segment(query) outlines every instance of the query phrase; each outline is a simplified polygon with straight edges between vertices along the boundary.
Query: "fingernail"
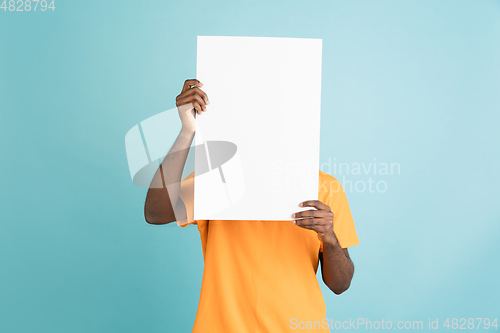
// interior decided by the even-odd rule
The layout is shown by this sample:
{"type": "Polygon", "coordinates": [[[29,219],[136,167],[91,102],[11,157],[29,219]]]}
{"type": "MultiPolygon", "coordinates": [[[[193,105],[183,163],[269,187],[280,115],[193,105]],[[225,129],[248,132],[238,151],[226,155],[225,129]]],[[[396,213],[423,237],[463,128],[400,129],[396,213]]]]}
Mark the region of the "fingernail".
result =
{"type": "Polygon", "coordinates": [[[295,226],[296,224],[296,220],[294,220],[292,221],[295,226]]]}
{"type": "Polygon", "coordinates": [[[296,217],[296,216],[295,212],[293,215],[292,213],[292,217],[296,217]]]}

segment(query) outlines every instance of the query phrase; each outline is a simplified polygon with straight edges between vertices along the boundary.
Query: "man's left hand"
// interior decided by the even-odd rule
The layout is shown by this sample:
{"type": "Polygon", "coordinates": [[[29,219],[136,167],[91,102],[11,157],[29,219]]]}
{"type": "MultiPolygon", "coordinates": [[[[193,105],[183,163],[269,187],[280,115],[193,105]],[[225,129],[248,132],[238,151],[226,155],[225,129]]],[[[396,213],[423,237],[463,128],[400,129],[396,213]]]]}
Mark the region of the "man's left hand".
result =
{"type": "Polygon", "coordinates": [[[338,242],[333,230],[334,215],[329,206],[318,200],[310,200],[299,203],[299,207],[314,207],[315,209],[299,212],[292,214],[293,222],[296,225],[303,228],[313,230],[317,232],[319,240],[325,243],[329,243],[334,244],[338,242]]]}

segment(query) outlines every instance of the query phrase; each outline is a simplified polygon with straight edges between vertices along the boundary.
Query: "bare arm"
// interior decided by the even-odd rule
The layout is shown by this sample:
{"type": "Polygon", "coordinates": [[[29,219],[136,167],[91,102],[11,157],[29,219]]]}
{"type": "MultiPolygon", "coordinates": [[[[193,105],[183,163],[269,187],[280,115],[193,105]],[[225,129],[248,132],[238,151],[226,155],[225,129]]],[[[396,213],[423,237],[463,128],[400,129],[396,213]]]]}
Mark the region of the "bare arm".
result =
{"type": "Polygon", "coordinates": [[[349,256],[347,249],[342,249],[337,239],[333,229],[334,219],[334,215],[329,206],[318,200],[311,200],[300,203],[300,207],[313,207],[317,210],[310,210],[294,213],[292,216],[296,225],[303,228],[313,230],[317,232],[319,240],[323,242],[323,253],[319,252],[319,258],[321,262],[322,276],[324,283],[336,294],[340,294],[349,288],[354,272],[354,266],[349,256]]]}
{"type": "Polygon", "coordinates": [[[182,128],[176,140],[156,172],[153,178],[147,193],[144,209],[145,220],[151,224],[164,224],[173,222],[180,219],[174,212],[179,213],[181,210],[185,212],[182,201],[179,197],[180,185],[182,174],[193,138],[195,133],[195,117],[194,113],[200,114],[206,110],[206,104],[209,103],[206,95],[199,87],[204,85],[197,80],[186,80],[181,93],[177,96],[176,103],[182,123],[182,128]],[[198,87],[191,88],[194,84],[198,87]]]}
{"type": "Polygon", "coordinates": [[[321,262],[322,278],[326,285],[336,294],[340,294],[349,288],[354,272],[354,266],[350,258],[347,248],[341,248],[338,242],[323,242],[323,252],[319,254],[319,257],[321,262]]]}
{"type": "Polygon", "coordinates": [[[145,219],[148,223],[155,224],[164,224],[173,222],[179,219],[175,215],[173,208],[176,207],[175,212],[180,211],[180,202],[178,206],[178,203],[181,177],[187,157],[194,135],[194,131],[189,131],[182,129],[169,152],[162,162],[155,174],[147,193],[144,209],[145,219]],[[167,190],[166,184],[171,184],[167,190]]]}

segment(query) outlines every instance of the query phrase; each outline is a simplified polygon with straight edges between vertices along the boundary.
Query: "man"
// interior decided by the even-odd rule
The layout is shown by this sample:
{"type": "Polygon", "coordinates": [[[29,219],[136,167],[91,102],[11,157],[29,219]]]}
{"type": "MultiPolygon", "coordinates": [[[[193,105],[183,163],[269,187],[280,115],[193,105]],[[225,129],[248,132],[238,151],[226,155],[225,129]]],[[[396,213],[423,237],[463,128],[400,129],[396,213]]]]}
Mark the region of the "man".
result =
{"type": "MultiPolygon", "coordinates": [[[[311,331],[329,332],[325,305],[316,276],[319,261],[321,262],[322,278],[326,285],[336,294],[342,294],[350,285],[354,270],[347,248],[359,243],[346,197],[340,183],[333,177],[320,171],[318,201],[314,198],[297,205],[313,209],[295,213],[290,218],[293,222],[279,221],[245,221],[193,220],[193,191],[194,179],[193,172],[181,182],[181,176],[195,132],[195,114],[201,115],[209,102],[208,97],[200,88],[204,85],[197,80],[186,80],[176,102],[182,124],[180,133],[155,175],[147,194],[145,205],[145,220],[152,224],[163,224],[176,221],[182,227],[191,224],[196,224],[200,233],[205,265],[198,309],[193,332],[235,332],[240,333],[271,332],[275,333],[294,331],[301,328],[311,331]]],[[[272,205],[272,202],[263,202],[262,205],[272,205]]]]}

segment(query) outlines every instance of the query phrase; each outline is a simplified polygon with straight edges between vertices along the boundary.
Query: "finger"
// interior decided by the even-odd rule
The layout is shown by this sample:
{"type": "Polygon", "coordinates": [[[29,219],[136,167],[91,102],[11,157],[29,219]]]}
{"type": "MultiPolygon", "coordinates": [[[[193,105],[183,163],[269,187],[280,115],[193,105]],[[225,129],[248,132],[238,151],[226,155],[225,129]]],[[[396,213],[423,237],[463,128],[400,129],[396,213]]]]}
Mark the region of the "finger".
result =
{"type": "Polygon", "coordinates": [[[193,100],[192,104],[197,114],[201,114],[202,112],[202,108],[198,102],[194,101],[193,100]]]}
{"type": "Polygon", "coordinates": [[[197,102],[201,107],[203,112],[204,111],[206,110],[206,105],[204,101],[199,95],[195,94],[194,94],[178,100],[176,103],[178,106],[181,105],[189,104],[195,102],[197,102]]]}
{"type": "Polygon", "coordinates": [[[326,227],[318,224],[296,224],[296,226],[297,226],[304,229],[313,230],[317,232],[322,229],[326,227]]]}
{"type": "Polygon", "coordinates": [[[209,100],[207,95],[204,91],[197,87],[195,87],[186,91],[177,97],[182,98],[196,94],[198,95],[204,100],[205,104],[209,104],[209,100]]]}
{"type": "Polygon", "coordinates": [[[330,207],[327,205],[318,200],[308,200],[303,202],[302,202],[298,205],[301,207],[314,207],[318,209],[326,209],[330,210],[330,207]]]}
{"type": "Polygon", "coordinates": [[[191,88],[192,85],[200,86],[200,87],[204,85],[198,80],[196,79],[189,79],[185,81],[181,92],[182,93],[191,88]]]}
{"type": "Polygon", "coordinates": [[[317,218],[307,218],[309,219],[294,220],[293,223],[298,226],[307,227],[312,227],[325,226],[329,224],[330,223],[326,220],[317,218]]]}
{"type": "Polygon", "coordinates": [[[197,103],[201,106],[202,110],[202,111],[206,111],[206,105],[204,100],[198,95],[193,95],[194,100],[198,102],[197,103]]]}
{"type": "Polygon", "coordinates": [[[307,211],[303,211],[292,214],[292,217],[295,218],[316,217],[326,217],[329,215],[330,211],[328,210],[305,210],[307,211]]]}
{"type": "Polygon", "coordinates": [[[198,80],[196,79],[189,79],[185,81],[181,92],[182,93],[190,89],[192,85],[200,86],[200,87],[204,85],[198,80]]]}

